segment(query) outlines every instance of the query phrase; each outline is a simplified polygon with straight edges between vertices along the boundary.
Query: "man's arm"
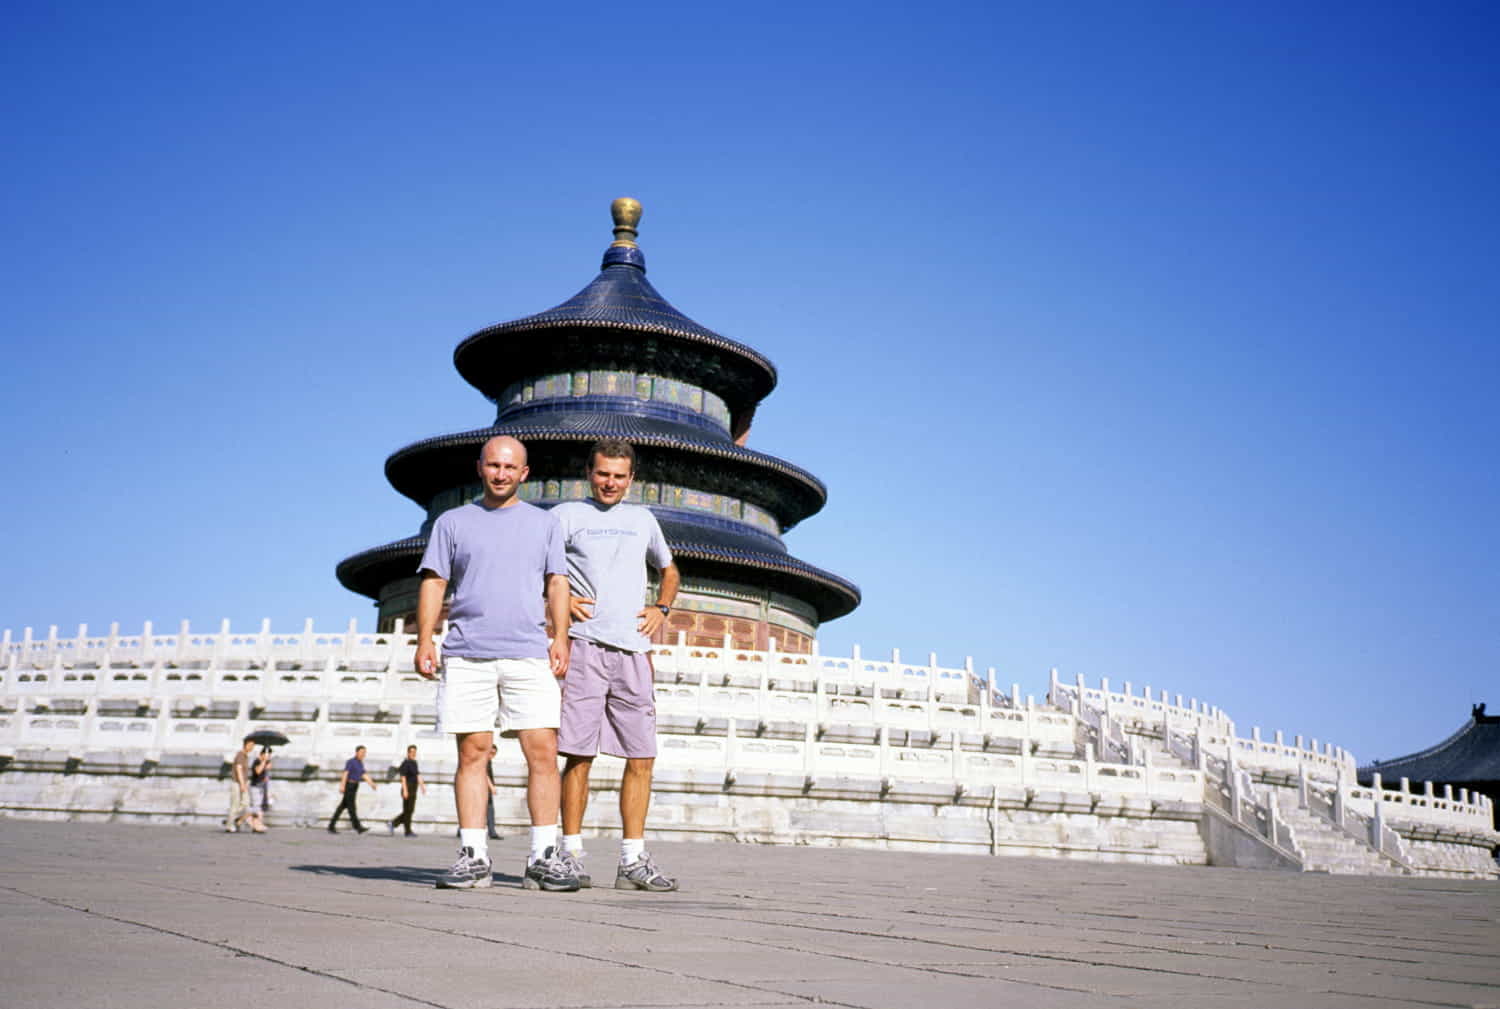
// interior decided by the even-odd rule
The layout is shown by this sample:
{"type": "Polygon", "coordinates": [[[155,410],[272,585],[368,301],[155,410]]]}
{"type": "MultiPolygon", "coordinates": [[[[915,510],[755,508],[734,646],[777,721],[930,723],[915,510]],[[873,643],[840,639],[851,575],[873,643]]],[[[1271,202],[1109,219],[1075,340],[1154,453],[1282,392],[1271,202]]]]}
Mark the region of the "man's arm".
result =
{"type": "Polygon", "coordinates": [[[245,767],[242,763],[237,760],[232,765],[234,779],[242,793],[248,790],[248,784],[245,767]]]}
{"type": "Polygon", "coordinates": [[[436,679],[439,662],[436,645],[434,640],[448,581],[425,568],[419,590],[417,615],[418,637],[414,660],[414,666],[419,675],[426,679],[436,679]]]}
{"type": "Polygon", "coordinates": [[[570,625],[570,595],[568,578],[565,573],[547,575],[546,600],[553,636],[549,649],[549,659],[553,675],[559,679],[565,676],[569,662],[570,644],[568,633],[570,625]]]}
{"type": "Polygon", "coordinates": [[[680,574],[675,564],[669,564],[661,571],[659,592],[655,603],[642,609],[638,614],[639,619],[638,630],[648,638],[654,635],[666,620],[666,615],[658,608],[661,606],[672,607],[680,585],[680,574]]]}
{"type": "Polygon", "coordinates": [[[347,765],[341,774],[340,782],[338,787],[341,792],[346,790],[348,782],[348,773],[347,765]]]}

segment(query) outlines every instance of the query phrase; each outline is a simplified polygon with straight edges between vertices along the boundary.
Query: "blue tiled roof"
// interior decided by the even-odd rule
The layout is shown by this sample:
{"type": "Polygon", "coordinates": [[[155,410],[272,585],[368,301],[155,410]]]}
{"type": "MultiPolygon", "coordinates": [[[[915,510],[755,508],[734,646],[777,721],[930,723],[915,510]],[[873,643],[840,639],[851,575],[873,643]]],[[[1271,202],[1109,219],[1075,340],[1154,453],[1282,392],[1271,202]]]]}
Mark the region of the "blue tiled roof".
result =
{"type": "Polygon", "coordinates": [[[786,529],[821,509],[826,500],[826,486],[809,472],[776,457],[710,437],[683,426],[618,413],[565,415],[537,419],[538,423],[508,423],[424,439],[401,448],[386,459],[386,476],[397,490],[420,503],[452,482],[442,467],[432,465],[433,458],[458,450],[468,465],[483,442],[496,435],[510,435],[524,442],[589,442],[604,437],[617,437],[629,441],[638,449],[683,450],[706,459],[745,466],[765,480],[775,481],[791,495],[787,509],[777,509],[778,519],[786,529]]]}
{"type": "MultiPolygon", "coordinates": [[[[759,578],[746,572],[736,576],[744,581],[762,581],[807,599],[818,609],[820,621],[832,620],[849,612],[860,603],[861,591],[851,582],[787,554],[757,549],[739,538],[717,537],[713,531],[667,521],[662,525],[672,551],[680,562],[727,566],[732,569],[759,572],[759,578]]],[[[412,576],[428,541],[424,534],[395,541],[347,557],[337,565],[337,578],[347,589],[373,597],[391,580],[412,576]]]]}
{"type": "Polygon", "coordinates": [[[1475,711],[1468,723],[1447,739],[1433,747],[1418,753],[1383,761],[1378,760],[1357,770],[1359,782],[1369,784],[1373,773],[1381,773],[1384,785],[1391,786],[1398,778],[1405,777],[1414,782],[1465,784],[1483,782],[1500,782],[1500,718],[1475,711]]]}
{"type": "Polygon", "coordinates": [[[835,619],[853,610],[861,600],[861,591],[851,582],[790,555],[775,554],[725,547],[700,541],[672,542],[669,536],[669,544],[678,560],[688,559],[728,565],[735,569],[751,568],[773,579],[779,576],[802,586],[814,586],[819,590],[813,598],[819,612],[819,622],[835,619]]]}
{"type": "Polygon", "coordinates": [[[455,350],[455,359],[461,359],[467,348],[494,335],[560,327],[602,327],[668,335],[711,346],[747,360],[765,373],[767,391],[776,384],[776,369],[768,358],[747,346],[708,329],[677,310],[646,279],[644,254],[637,248],[610,247],[605,254],[600,272],[589,285],[565,302],[546,311],[482,329],[463,341],[455,350]]]}

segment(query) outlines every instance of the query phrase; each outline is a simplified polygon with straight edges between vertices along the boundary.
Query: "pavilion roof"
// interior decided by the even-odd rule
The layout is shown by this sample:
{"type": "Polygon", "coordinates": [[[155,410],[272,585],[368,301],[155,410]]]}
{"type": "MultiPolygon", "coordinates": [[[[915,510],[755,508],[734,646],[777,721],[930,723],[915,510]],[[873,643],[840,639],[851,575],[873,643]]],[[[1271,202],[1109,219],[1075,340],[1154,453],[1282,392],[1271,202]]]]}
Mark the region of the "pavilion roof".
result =
{"type": "Polygon", "coordinates": [[[1368,781],[1372,774],[1379,773],[1385,783],[1403,777],[1413,781],[1428,781],[1461,785],[1500,781],[1500,716],[1485,714],[1483,704],[1475,706],[1468,723],[1444,741],[1423,751],[1385,761],[1374,761],[1358,770],[1360,781],[1368,781]]]}
{"type": "Polygon", "coordinates": [[[524,371],[551,356],[547,340],[538,341],[539,334],[628,333],[690,348],[687,359],[718,370],[730,387],[719,390],[737,412],[754,406],[776,386],[777,373],[772,361],[753,348],[728,338],[692,320],[668,302],[647,279],[645,255],[633,240],[607,247],[597,276],[571,299],[544,311],[484,328],[459,343],[454,352],[455,367],[466,380],[492,398],[514,377],[513,370],[524,371]]]}
{"type": "Polygon", "coordinates": [[[385,476],[398,491],[424,506],[434,494],[455,484],[454,475],[470,471],[483,443],[495,435],[511,435],[526,444],[534,460],[544,446],[573,445],[582,453],[597,438],[618,437],[628,440],[640,451],[651,454],[652,469],[666,469],[674,460],[719,470],[713,485],[734,496],[757,500],[776,515],[784,531],[820,510],[826,501],[826,488],[817,477],[787,461],[684,427],[618,413],[554,415],[431,437],[403,447],[386,459],[385,476]],[[752,486],[740,487],[735,480],[752,486]]]}
{"type": "MultiPolygon", "coordinates": [[[[775,547],[728,528],[715,529],[666,510],[660,523],[679,566],[690,566],[706,575],[743,580],[747,568],[756,571],[756,580],[770,588],[807,601],[817,610],[820,621],[830,620],[854,610],[862,598],[859,588],[848,580],[796,558],[775,547]]],[[[347,589],[375,598],[386,583],[413,575],[428,540],[425,534],[388,543],[345,558],[337,567],[337,577],[347,589]]]]}

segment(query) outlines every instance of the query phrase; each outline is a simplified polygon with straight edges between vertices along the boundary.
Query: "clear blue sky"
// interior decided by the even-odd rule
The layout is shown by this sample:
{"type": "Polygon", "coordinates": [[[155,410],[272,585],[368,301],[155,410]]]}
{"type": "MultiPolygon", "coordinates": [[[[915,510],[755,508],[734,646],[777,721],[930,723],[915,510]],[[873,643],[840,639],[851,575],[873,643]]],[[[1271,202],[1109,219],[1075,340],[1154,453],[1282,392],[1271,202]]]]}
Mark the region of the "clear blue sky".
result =
{"type": "Polygon", "coordinates": [[[804,466],[829,484],[828,507],[787,535],[792,551],[861,585],[864,605],[822,631],[822,648],[973,659],[1040,696],[1048,668],[1163,687],[1220,704],[1240,723],[1333,740],[1368,761],[1434,744],[1464,721],[1475,700],[1500,707],[1500,347],[1495,320],[1500,148],[1500,14],[1492,4],[1250,3],[593,6],[577,17],[499,4],[263,6],[11,3],[0,34],[4,129],[0,287],[7,311],[0,395],[7,575],[0,583],[0,628],[254,623],[374,626],[372,604],[337,585],[332,569],[343,556],[415,532],[422,516],[383,480],[384,457],[415,439],[489,423],[493,408],[453,371],[451,349],[474,329],[557,305],[588,282],[609,239],[609,200],[637,196],[651,280],[682,312],[774,359],[782,382],[759,411],[751,445],[804,466]]]}

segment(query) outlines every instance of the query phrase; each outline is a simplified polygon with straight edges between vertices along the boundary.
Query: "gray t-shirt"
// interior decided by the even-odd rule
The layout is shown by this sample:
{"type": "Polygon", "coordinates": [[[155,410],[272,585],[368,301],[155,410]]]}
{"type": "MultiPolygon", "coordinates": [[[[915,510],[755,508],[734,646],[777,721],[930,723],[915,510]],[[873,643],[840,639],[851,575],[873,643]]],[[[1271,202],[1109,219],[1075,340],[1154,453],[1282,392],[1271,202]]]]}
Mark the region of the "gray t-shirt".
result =
{"type": "Polygon", "coordinates": [[[545,576],[567,572],[560,526],[552,514],[525,502],[519,502],[492,510],[475,501],[443,512],[436,520],[419,567],[448,580],[453,593],[443,654],[472,659],[546,658],[549,642],[545,632],[545,576]]]}
{"type": "Polygon", "coordinates": [[[590,620],[573,622],[569,635],[635,652],[649,651],[650,640],[638,631],[638,612],[646,605],[647,563],[660,570],[672,564],[672,555],[654,514],[646,507],[622,502],[606,509],[593,500],[561,503],[552,510],[561,523],[566,546],[567,566],[572,594],[595,599],[590,620]]]}

